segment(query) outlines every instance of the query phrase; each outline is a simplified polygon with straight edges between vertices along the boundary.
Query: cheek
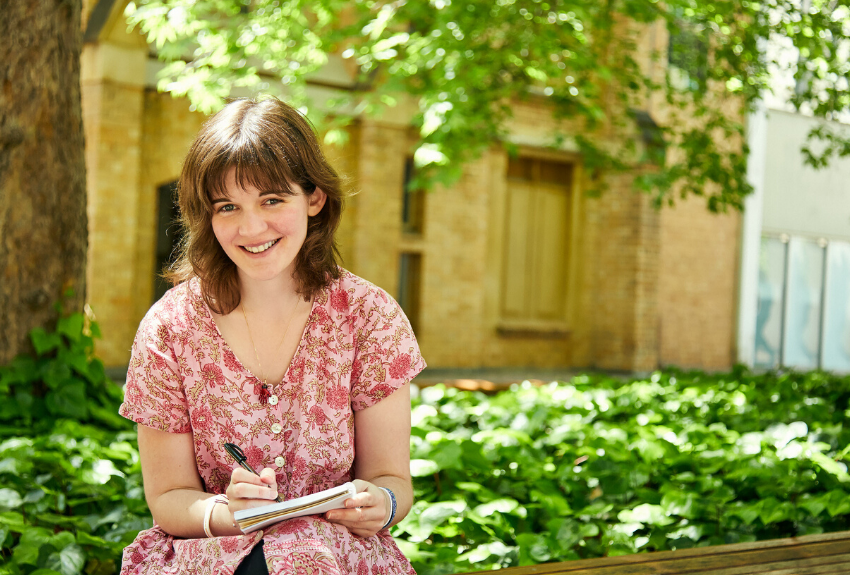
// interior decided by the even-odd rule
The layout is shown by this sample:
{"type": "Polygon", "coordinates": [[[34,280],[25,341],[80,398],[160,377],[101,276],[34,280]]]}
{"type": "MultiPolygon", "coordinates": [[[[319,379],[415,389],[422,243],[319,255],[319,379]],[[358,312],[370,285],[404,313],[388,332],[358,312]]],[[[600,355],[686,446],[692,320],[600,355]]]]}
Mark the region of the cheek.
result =
{"type": "Polygon", "coordinates": [[[307,224],[307,214],[301,210],[290,210],[280,216],[277,221],[278,229],[288,235],[297,235],[304,232],[301,230],[306,230],[307,224]]]}
{"type": "Polygon", "coordinates": [[[231,234],[227,225],[219,220],[214,218],[211,223],[212,230],[216,238],[221,246],[224,247],[228,245],[228,240],[231,234]]]}

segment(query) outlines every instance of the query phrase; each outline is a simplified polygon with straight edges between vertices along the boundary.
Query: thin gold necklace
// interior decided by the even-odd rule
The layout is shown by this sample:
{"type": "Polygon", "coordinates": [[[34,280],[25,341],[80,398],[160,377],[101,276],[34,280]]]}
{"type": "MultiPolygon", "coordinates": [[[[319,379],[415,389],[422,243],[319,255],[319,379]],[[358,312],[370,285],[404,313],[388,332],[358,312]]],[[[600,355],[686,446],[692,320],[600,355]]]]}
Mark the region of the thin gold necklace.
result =
{"type": "MultiPolygon", "coordinates": [[[[269,388],[264,371],[262,367],[258,352],[252,336],[250,327],[245,311],[244,304],[240,304],[240,306],[252,346],[255,352],[255,355],[260,372],[262,384],[259,394],[259,400],[261,404],[267,404],[271,394],[269,388]]],[[[300,302],[299,296],[289,318],[282,338],[275,351],[275,356],[277,355],[285,339],[294,316],[300,302]]]]}

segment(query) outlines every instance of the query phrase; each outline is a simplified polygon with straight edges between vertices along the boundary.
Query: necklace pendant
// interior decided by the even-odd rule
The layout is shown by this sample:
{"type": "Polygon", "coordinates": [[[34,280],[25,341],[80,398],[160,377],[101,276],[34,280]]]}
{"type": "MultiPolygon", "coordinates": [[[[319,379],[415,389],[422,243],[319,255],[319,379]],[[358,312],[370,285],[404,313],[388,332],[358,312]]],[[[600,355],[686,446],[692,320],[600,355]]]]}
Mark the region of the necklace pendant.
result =
{"type": "Polygon", "coordinates": [[[259,391],[259,402],[263,405],[267,405],[269,401],[271,395],[269,390],[269,386],[265,383],[263,383],[259,391]]]}

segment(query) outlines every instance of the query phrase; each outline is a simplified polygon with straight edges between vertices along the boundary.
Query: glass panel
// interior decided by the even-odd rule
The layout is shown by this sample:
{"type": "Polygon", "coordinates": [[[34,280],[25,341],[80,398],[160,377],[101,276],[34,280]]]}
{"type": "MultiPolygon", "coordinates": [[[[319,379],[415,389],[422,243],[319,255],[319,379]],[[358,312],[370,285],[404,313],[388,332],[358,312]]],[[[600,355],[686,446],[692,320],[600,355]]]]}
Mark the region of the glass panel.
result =
{"type": "Polygon", "coordinates": [[[827,246],[826,299],[825,306],[822,351],[822,368],[828,370],[842,372],[850,372],[850,243],[842,242],[832,242],[827,246]]]}
{"type": "Polygon", "coordinates": [[[783,290],[785,271],[785,255],[786,245],[777,238],[763,237],[761,243],[759,270],[758,300],[754,366],[770,368],[778,367],[782,326],[783,290]]]}
{"type": "Polygon", "coordinates": [[[790,239],[788,263],[789,262],[783,356],[783,365],[800,369],[814,369],[818,367],[818,361],[820,337],[820,319],[824,257],[824,249],[815,241],[795,237],[790,239]]]}

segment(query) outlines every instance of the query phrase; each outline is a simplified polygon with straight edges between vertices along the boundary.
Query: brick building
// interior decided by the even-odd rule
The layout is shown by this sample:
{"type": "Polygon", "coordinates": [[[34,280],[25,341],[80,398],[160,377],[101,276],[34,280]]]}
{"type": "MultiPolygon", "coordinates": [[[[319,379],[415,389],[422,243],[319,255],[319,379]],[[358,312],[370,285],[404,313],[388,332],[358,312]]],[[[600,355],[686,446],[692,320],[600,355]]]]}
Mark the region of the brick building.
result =
{"type": "MultiPolygon", "coordinates": [[[[581,157],[571,149],[555,150],[548,147],[551,118],[542,99],[517,105],[508,138],[520,148],[519,156],[511,159],[498,143],[466,169],[461,180],[450,189],[404,194],[410,170],[411,131],[403,110],[378,120],[364,119],[351,128],[349,144],[327,152],[337,170],[349,178],[354,195],[348,203],[339,236],[345,267],[382,287],[402,302],[412,321],[430,367],[595,368],[642,371],[665,365],[719,369],[730,367],[735,357],[735,300],[739,247],[739,215],[710,215],[701,199],[682,201],[674,208],[654,209],[649,198],[632,190],[634,174],[616,174],[602,197],[589,197],[581,157]]],[[[106,336],[97,349],[107,366],[125,366],[138,321],[164,289],[156,275],[174,242],[172,191],[183,156],[204,118],[191,110],[188,102],[155,91],[157,64],[141,35],[126,32],[122,0],[85,0],[84,5],[85,38],[82,83],[88,177],[90,232],[87,296],[106,336]]],[[[330,67],[331,81],[345,82],[344,69],[330,67]]],[[[661,27],[645,42],[667,43],[661,27]]]]}

